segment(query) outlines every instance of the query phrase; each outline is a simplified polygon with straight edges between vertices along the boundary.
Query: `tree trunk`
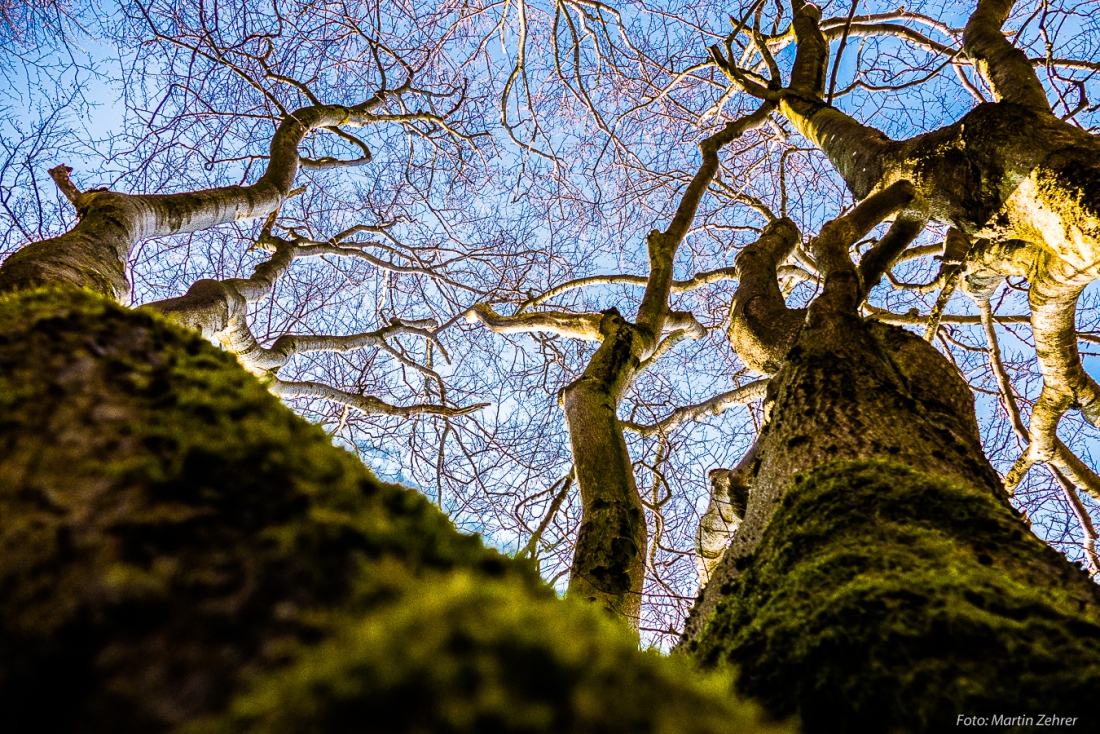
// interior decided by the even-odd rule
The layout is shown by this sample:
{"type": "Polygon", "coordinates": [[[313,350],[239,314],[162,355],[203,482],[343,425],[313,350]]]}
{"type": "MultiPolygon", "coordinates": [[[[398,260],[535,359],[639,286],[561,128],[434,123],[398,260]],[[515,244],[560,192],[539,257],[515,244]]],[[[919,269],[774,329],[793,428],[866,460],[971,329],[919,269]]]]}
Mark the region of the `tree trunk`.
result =
{"type": "Polygon", "coordinates": [[[782,731],[760,722],[754,708],[731,700],[727,681],[696,676],[681,663],[641,653],[626,627],[587,605],[558,601],[529,566],[503,557],[460,533],[418,492],[377,481],[350,453],[334,447],[325,433],[289,412],[229,355],[148,310],[130,311],[83,290],[65,287],[0,295],[0,704],[4,732],[269,732],[577,732],[782,731]]]}
{"type": "MultiPolygon", "coordinates": [[[[760,698],[775,715],[800,714],[805,732],[941,732],[966,721],[1002,731],[1050,725],[1038,715],[1056,713],[1065,727],[1097,728],[1090,701],[1100,686],[1100,586],[1032,534],[983,455],[968,386],[944,356],[914,335],[860,318],[857,308],[896,256],[928,218],[949,224],[965,236],[984,239],[967,254],[968,275],[975,283],[1021,270],[1032,283],[1033,326],[1045,389],[1032,414],[1029,451],[1010,479],[1038,460],[1062,468],[1056,431],[1061,413],[1076,405],[1093,418],[1100,388],[1081,370],[1072,328],[1074,304],[1084,282],[1095,278],[1100,230],[1096,138],[1054,117],[1029,60],[1000,33],[1013,0],[981,0],[965,29],[964,45],[999,101],[979,106],[953,125],[898,143],[833,108],[822,99],[830,48],[818,28],[819,8],[792,0],[796,55],[788,89],[769,94],[798,130],[823,150],[861,203],[851,213],[825,226],[811,248],[826,282],[788,353],[783,329],[751,318],[734,308],[730,333],[735,349],[768,371],[781,364],[769,385],[767,419],[747,466],[736,470],[751,486],[745,518],[689,618],[683,645],[705,666],[736,665],[740,690],[760,698]],[[890,231],[855,268],[847,255],[857,238],[891,213],[898,214],[890,231]]],[[[783,252],[760,242],[754,249],[780,255],[757,259],[751,278],[771,277],[783,252]]],[[[785,311],[769,283],[749,286],[777,314],[785,311]]]]}
{"type": "Polygon", "coordinates": [[[834,309],[823,297],[811,306],[805,327],[769,387],[768,418],[757,444],[746,518],[689,619],[685,647],[706,666],[737,665],[741,691],[761,699],[775,715],[800,714],[805,731],[942,731],[956,724],[956,716],[1051,713],[1083,717],[1091,694],[1100,687],[1100,587],[1030,532],[983,455],[970,392],[955,368],[929,344],[904,330],[865,320],[845,309],[834,309]]]}
{"type": "Polygon", "coordinates": [[[569,595],[595,603],[627,621],[634,630],[638,630],[645,574],[645,555],[647,540],[646,519],[635,481],[633,467],[617,414],[618,407],[638,368],[640,346],[636,328],[613,309],[602,315],[600,330],[604,339],[581,377],[565,388],[563,399],[583,513],[573,560],[568,590],[569,595]]]}

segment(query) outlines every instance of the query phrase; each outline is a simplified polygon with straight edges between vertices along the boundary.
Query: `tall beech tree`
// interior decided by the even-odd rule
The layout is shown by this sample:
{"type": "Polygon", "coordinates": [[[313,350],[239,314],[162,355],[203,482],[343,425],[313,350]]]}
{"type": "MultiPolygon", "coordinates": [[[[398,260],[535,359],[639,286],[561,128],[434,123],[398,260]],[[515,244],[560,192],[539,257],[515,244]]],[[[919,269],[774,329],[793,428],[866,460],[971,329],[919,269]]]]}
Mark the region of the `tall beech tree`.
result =
{"type": "Polygon", "coordinates": [[[953,125],[898,143],[833,108],[825,99],[829,54],[816,5],[792,2],[796,57],[785,88],[767,88],[752,79],[716,45],[714,60],[740,89],[777,104],[784,117],[825,152],[859,202],[852,212],[827,224],[809,246],[824,280],[823,290],[803,313],[787,309],[774,284],[774,268],[796,244],[778,237],[747,247],[729,333],[734,348],[757,369],[774,373],[768,388],[769,417],[755,446],[726,480],[748,486],[745,518],[692,612],[685,635],[687,649],[707,664],[738,664],[741,689],[765,700],[774,712],[801,712],[806,730],[938,728],[957,710],[997,712],[1009,704],[1021,712],[1043,706],[1088,715],[1080,697],[1099,682],[1100,593],[1089,577],[1037,543],[1008,501],[1008,493],[1033,462],[1048,461],[1060,479],[1095,494],[1097,476],[1063,445],[1055,433],[1063,412],[1076,407],[1092,419],[1096,382],[1083,370],[1073,334],[1075,300],[1096,275],[1100,196],[1095,169],[1100,140],[1053,115],[1030,61],[1000,33],[1013,2],[980,0],[965,28],[963,48],[992,88],[997,102],[980,105],[953,125]],[[918,336],[861,316],[861,302],[930,218],[948,224],[961,244],[962,274],[988,314],[988,296],[1007,274],[1028,277],[1036,348],[1045,383],[1027,431],[1028,449],[1002,484],[982,452],[970,394],[953,365],[918,336]],[[854,264],[848,251],[877,221],[894,214],[891,229],[854,264]]]}
{"type": "MultiPolygon", "coordinates": [[[[189,63],[179,85],[208,112],[206,64],[261,100],[248,116],[276,125],[266,153],[223,154],[234,120],[216,136],[217,162],[248,160],[241,184],[142,194],[82,189],[63,165],[49,172],[80,220],[70,231],[24,245],[0,265],[0,706],[15,730],[86,731],[943,731],[961,715],[1074,717],[1082,730],[1098,726],[1087,702],[1100,685],[1100,586],[1032,533],[1010,493],[1043,465],[1077,516],[1084,558],[1095,565],[1095,533],[1082,495],[1100,498],[1100,479],[1057,432],[1068,410],[1098,422],[1100,402],[1077,348],[1076,303],[1096,276],[1100,213],[1099,142],[1071,119],[1088,105],[1083,80],[1078,108],[1056,117],[1035,66],[1091,70],[1090,62],[1030,58],[1004,35],[1012,0],[977,0],[955,47],[905,25],[916,21],[952,38],[951,25],[911,11],[825,19],[814,4],[738,7],[731,32],[701,61],[667,71],[659,35],[639,35],[630,13],[599,3],[554,4],[550,65],[536,65],[537,3],[494,17],[492,5],[395,22],[386,41],[347,5],[249,11],[231,33],[205,11],[138,5],[131,18],[189,63]],[[506,502],[542,500],[545,514],[520,555],[536,556],[576,485],[576,538],[551,549],[569,558],[568,598],[558,601],[530,566],[461,535],[417,492],[381,482],[323,433],[280,406],[275,396],[316,398],[366,415],[439,416],[438,477],[457,453],[481,467],[450,423],[485,404],[455,404],[431,359],[463,315],[469,341],[531,335],[567,378],[557,386],[569,436],[567,477],[542,489],[488,492],[506,502]],[[426,180],[450,175],[490,187],[493,155],[517,167],[513,189],[528,191],[525,213],[553,222],[524,240],[465,250],[460,259],[486,263],[454,275],[444,247],[404,247],[390,232],[397,220],[330,228],[283,218],[301,192],[302,171],[377,165],[375,128],[390,125],[427,146],[426,180]],[[899,142],[838,109],[837,75],[850,38],[899,37],[936,57],[929,78],[950,66],[979,98],[982,83],[995,95],[951,125],[899,142]],[[443,319],[392,318],[378,330],[258,336],[254,304],[272,297],[297,261],[344,257],[436,283],[419,295],[450,310],[443,319]],[[663,546],[679,427],[764,397],[760,434],[737,466],[709,470],[709,508],[697,518],[693,552],[663,546]],[[251,277],[201,278],[181,295],[127,308],[135,252],[149,239],[210,230],[247,219],[263,224],[237,243],[261,252],[251,277]],[[535,261],[583,228],[554,210],[592,185],[616,203],[622,243],[643,231],[646,273],[584,273],[581,261],[537,275],[535,261]],[[295,354],[378,350],[427,383],[424,402],[398,404],[326,381],[279,377],[295,354]],[[1002,480],[984,450],[971,383],[933,341],[960,324],[980,329],[995,391],[1024,453],[1002,480]],[[719,332],[737,358],[732,388],[645,421],[647,379],[694,339],[703,351],[719,332]],[[636,651],[648,578],[675,599],[686,587],[659,571],[659,553],[681,555],[704,583],[674,656],[636,651]],[[1005,278],[1025,278],[1042,393],[1023,410],[997,338],[994,296],[1005,278]],[[838,213],[824,204],[827,175],[789,184],[790,158],[804,153],[788,126],[822,152],[855,201],[838,213]],[[676,279],[701,233],[724,237],[749,231],[731,266],[699,267],[676,279]],[[686,145],[691,158],[640,156],[638,149],[714,116],[724,123],[686,145]],[[930,313],[897,313],[873,301],[883,278],[896,288],[937,294],[930,313]],[[332,34],[303,57],[282,44],[289,27],[332,34]],[[941,260],[930,284],[904,283],[903,264],[934,255],[941,260]],[[604,310],[577,295],[607,285],[641,288],[604,310]],[[564,109],[592,122],[593,137],[549,124],[564,109]],[[401,32],[431,40],[416,59],[393,49],[401,32]],[[497,32],[516,52],[502,61],[484,49],[497,32]],[[557,336],[598,345],[567,358],[557,336]],[[977,304],[978,315],[950,310],[957,290],[977,304]],[[580,185],[567,158],[592,152],[580,185]],[[392,340],[401,335],[425,345],[423,360],[392,340]],[[584,71],[590,52],[614,88],[584,71]],[[353,61],[334,56],[342,44],[363,44],[353,61]],[[638,480],[640,466],[653,474],[650,499],[638,480]],[[471,59],[485,62],[489,83],[480,86],[471,59]],[[387,235],[383,245],[356,240],[364,232],[387,235]],[[730,213],[748,207],[762,228],[730,213]],[[452,65],[448,43],[469,52],[452,65]]],[[[413,170],[423,163],[411,145],[394,206],[408,188],[453,243],[463,240],[413,170]]],[[[485,444],[507,455],[521,445],[491,436],[485,444]]],[[[501,205],[489,192],[471,211],[501,205]]]]}
{"type": "Polygon", "coordinates": [[[719,149],[763,123],[772,108],[767,102],[752,114],[731,122],[699,144],[703,161],[685,192],[667,229],[652,231],[647,238],[650,268],[636,322],[628,322],[614,307],[599,314],[556,313],[544,311],[502,317],[483,304],[472,308],[469,316],[499,333],[545,331],[600,342],[580,377],[563,389],[562,403],[569,428],[575,476],[581,494],[583,513],[570,571],[569,594],[598,604],[638,629],[644,585],[647,532],[645,516],[618,412],[623,396],[638,374],[680,339],[702,336],[705,330],[690,313],[671,311],[668,298],[676,285],[683,291],[729,275],[722,272],[697,274],[687,281],[676,283],[672,275],[675,255],[693,221],[701,199],[718,170],[719,149]]]}

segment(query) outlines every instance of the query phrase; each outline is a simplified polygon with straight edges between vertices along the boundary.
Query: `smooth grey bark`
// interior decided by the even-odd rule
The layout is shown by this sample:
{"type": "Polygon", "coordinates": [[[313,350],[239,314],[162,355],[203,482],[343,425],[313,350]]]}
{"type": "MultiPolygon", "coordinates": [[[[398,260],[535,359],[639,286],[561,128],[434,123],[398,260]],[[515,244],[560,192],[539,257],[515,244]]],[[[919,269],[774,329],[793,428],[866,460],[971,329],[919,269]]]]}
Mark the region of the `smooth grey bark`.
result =
{"type": "Polygon", "coordinates": [[[290,193],[301,158],[297,147],[308,133],[321,128],[364,124],[370,112],[381,104],[384,98],[378,95],[357,106],[317,105],[296,110],[280,123],[271,141],[268,168],[255,183],[247,186],[230,186],[176,194],[130,195],[102,190],[80,192],[68,179],[69,169],[61,166],[50,172],[75,207],[80,221],[73,229],[57,237],[30,244],[9,257],[0,271],[0,292],[68,282],[122,302],[128,298],[129,288],[124,269],[134,245],[149,237],[199,231],[220,224],[266,216],[276,210],[290,193]]]}
{"type": "Polygon", "coordinates": [[[701,337],[703,328],[689,315],[672,311],[668,302],[674,284],[673,265],[676,252],[687,233],[702,198],[719,168],[718,151],[725,145],[763,123],[773,107],[767,103],[752,114],[726,124],[723,129],[699,143],[702,162],[682,198],[666,231],[653,230],[647,238],[650,272],[635,323],[628,322],[614,309],[604,312],[599,323],[601,343],[581,377],[563,390],[563,402],[582,504],[582,518],[572,564],[568,594],[600,604],[638,629],[644,581],[647,544],[646,520],[617,411],[623,397],[643,365],[671,343],[688,336],[701,337]]]}

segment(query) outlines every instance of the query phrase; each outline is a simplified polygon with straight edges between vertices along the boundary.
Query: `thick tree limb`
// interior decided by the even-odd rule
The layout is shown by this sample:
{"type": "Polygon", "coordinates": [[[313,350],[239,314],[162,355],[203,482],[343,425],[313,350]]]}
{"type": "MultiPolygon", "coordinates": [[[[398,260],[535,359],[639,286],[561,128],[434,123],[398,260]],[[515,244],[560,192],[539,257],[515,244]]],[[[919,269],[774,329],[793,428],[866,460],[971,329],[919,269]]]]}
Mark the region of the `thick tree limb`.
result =
{"type": "Polygon", "coordinates": [[[730,325],[728,335],[731,345],[745,364],[752,369],[763,374],[773,374],[778,369],[795,339],[805,317],[805,309],[788,309],[777,279],[777,266],[789,256],[799,242],[799,232],[791,220],[784,218],[768,225],[758,241],[745,247],[735,260],[740,281],[731,306],[730,325]]]}
{"type": "Polygon", "coordinates": [[[639,624],[647,542],[646,520],[634,476],[632,463],[617,415],[617,408],[638,367],[638,356],[647,339],[613,309],[602,314],[600,325],[602,341],[580,378],[565,388],[562,398],[582,503],[582,519],[571,568],[568,594],[598,604],[628,622],[636,630],[639,624]]]}
{"type": "Polygon", "coordinates": [[[1100,386],[1084,370],[1078,350],[1076,332],[1076,305],[1082,291],[1095,277],[1091,274],[1078,274],[1061,259],[1040,258],[1029,292],[1037,359],[1044,379],[1044,394],[1049,394],[1046,400],[1059,401],[1067,395],[1072,407],[1080,408],[1094,425],[1100,424],[1100,386]]]}
{"type": "MultiPolygon", "coordinates": [[[[124,269],[134,244],[145,238],[202,230],[220,224],[265,216],[276,210],[290,193],[299,164],[298,146],[307,133],[322,127],[363,124],[380,100],[374,98],[356,106],[325,105],[306,107],[291,113],[280,123],[272,139],[267,170],[253,185],[221,187],[179,194],[130,195],[107,191],[89,191],[78,194],[74,204],[81,216],[79,223],[64,235],[28,245],[11,256],[0,268],[0,292],[62,282],[86,288],[120,301],[128,298],[129,288],[124,269]]],[[[71,198],[75,187],[62,189],[71,198]]]]}
{"type": "Polygon", "coordinates": [[[600,341],[600,316],[593,314],[578,314],[556,311],[549,311],[530,313],[523,313],[512,316],[503,316],[497,313],[488,304],[477,304],[467,311],[466,318],[469,323],[480,322],[494,332],[504,334],[539,332],[550,333],[569,338],[576,338],[588,341],[600,341]]]}
{"type": "Polygon", "coordinates": [[[671,222],[664,232],[654,230],[647,238],[650,266],[650,276],[638,310],[637,325],[656,337],[661,333],[668,309],[668,301],[673,281],[673,260],[676,252],[691,226],[701,200],[717,172],[719,164],[718,152],[725,145],[764,124],[774,107],[773,103],[765,102],[751,114],[727,123],[721,130],[699,143],[702,162],[683,195],[671,222]]]}
{"type": "Polygon", "coordinates": [[[60,165],[48,170],[49,174],[61,192],[75,208],[81,195],[81,193],[71,181],[70,176],[73,169],[65,165],[60,165]]]}
{"type": "MultiPolygon", "coordinates": [[[[752,114],[726,124],[723,129],[699,143],[702,162],[683,195],[670,224],[664,231],[654,230],[647,237],[650,271],[634,325],[628,322],[613,308],[602,313],[598,325],[601,343],[580,378],[564,388],[562,396],[582,506],[582,519],[571,569],[568,593],[599,604],[637,629],[645,574],[645,555],[648,534],[644,511],[617,411],[624,394],[647,361],[681,338],[701,336],[704,330],[691,315],[670,310],[674,256],[688,232],[703,197],[719,168],[719,148],[766,122],[773,105],[765,103],[752,114]],[[666,330],[673,332],[668,339],[660,340],[666,330]]],[[[475,308],[470,312],[484,321],[493,315],[475,308]]],[[[538,318],[540,314],[521,314],[513,319],[538,318]]]]}
{"type": "Polygon", "coordinates": [[[1018,242],[988,243],[973,250],[967,266],[968,287],[981,298],[987,298],[1002,278],[1009,275],[1026,277],[1030,281],[1029,300],[1032,313],[1030,318],[1035,342],[1037,359],[1044,383],[1042,392],[1033,409],[1028,434],[1027,451],[1008,474],[1006,484],[1011,488],[1018,484],[1031,466],[1038,462],[1052,463],[1067,474],[1077,485],[1100,497],[1100,480],[1093,480],[1094,474],[1057,438],[1057,427],[1066,410],[1080,408],[1092,423],[1100,422],[1100,386],[1084,371],[1078,350],[1075,320],[1077,301],[1084,287],[1097,277],[1094,269],[1083,271],[1041,246],[1018,242]]]}
{"type": "MultiPolygon", "coordinates": [[[[1052,411],[1050,404],[1042,407],[1038,404],[1032,414],[1032,425],[1030,430],[1024,425],[1007,372],[1004,366],[994,326],[994,318],[988,297],[979,297],[978,302],[981,312],[982,325],[987,341],[991,368],[998,386],[1001,401],[1009,417],[1012,428],[1024,450],[1023,455],[1006,478],[1006,490],[1013,491],[1031,466],[1038,461],[1045,461],[1056,471],[1063,472],[1075,484],[1100,501],[1100,477],[1081,461],[1056,435],[1049,435],[1047,426],[1052,418],[1041,415],[1037,424],[1036,410],[1052,411]],[[1037,437],[1045,443],[1041,452],[1032,450],[1032,443],[1037,437]]],[[[1057,417],[1053,420],[1056,431],[1057,417]]]]}
{"type": "Polygon", "coordinates": [[[818,26],[821,10],[800,1],[793,3],[794,19],[792,26],[796,43],[796,56],[788,87],[781,96],[780,110],[801,134],[823,150],[852,188],[854,182],[860,182],[851,190],[861,200],[870,193],[874,183],[869,186],[864,181],[877,183],[882,176],[883,152],[890,141],[879,131],[861,124],[822,101],[828,58],[828,45],[818,26]]]}
{"type": "Polygon", "coordinates": [[[964,31],[964,49],[968,56],[975,61],[981,74],[989,83],[997,100],[1011,102],[1044,111],[1050,111],[1046,95],[1030,62],[1024,53],[1008,42],[1001,30],[1016,0],[979,0],[977,8],[971,16],[964,31]]]}

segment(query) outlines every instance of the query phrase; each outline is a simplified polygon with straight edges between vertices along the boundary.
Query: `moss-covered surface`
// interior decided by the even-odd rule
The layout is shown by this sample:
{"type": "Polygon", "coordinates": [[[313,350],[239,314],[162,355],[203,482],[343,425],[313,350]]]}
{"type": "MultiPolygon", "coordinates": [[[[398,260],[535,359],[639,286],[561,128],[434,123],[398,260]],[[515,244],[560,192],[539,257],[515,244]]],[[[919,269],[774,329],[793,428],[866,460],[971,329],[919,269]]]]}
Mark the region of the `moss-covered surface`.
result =
{"type": "Polygon", "coordinates": [[[597,611],[597,607],[572,600],[547,604],[524,603],[524,591],[512,581],[480,578],[464,572],[442,579],[410,586],[409,596],[369,616],[349,619],[331,639],[305,653],[293,667],[256,681],[249,693],[236,701],[230,714],[191,730],[215,733],[283,734],[379,732],[411,732],[493,734],[508,732],[543,733],[564,732],[601,734],[605,732],[651,733],[769,731],[771,727],[757,727],[745,710],[730,712],[728,678],[697,678],[684,659],[637,653],[636,639],[623,623],[597,611]]]}
{"type": "Polygon", "coordinates": [[[759,698],[775,715],[801,714],[805,732],[941,732],[955,727],[957,715],[1055,715],[1079,717],[1074,731],[1098,731],[1094,697],[1100,689],[1100,594],[1087,575],[1036,538],[1006,502],[888,462],[834,462],[799,477],[781,504],[741,579],[733,583],[692,651],[705,667],[738,666],[740,692],[759,698]]]}
{"type": "Polygon", "coordinates": [[[352,455],[333,447],[325,434],[287,411],[228,355],[152,314],[131,311],[80,291],[35,291],[0,298],[0,706],[5,732],[161,732],[177,728],[276,731],[671,731],[669,720],[695,731],[746,731],[754,716],[711,683],[701,682],[670,662],[636,652],[627,633],[591,609],[565,608],[525,565],[510,561],[458,532],[418,493],[376,481],[352,455]]]}

